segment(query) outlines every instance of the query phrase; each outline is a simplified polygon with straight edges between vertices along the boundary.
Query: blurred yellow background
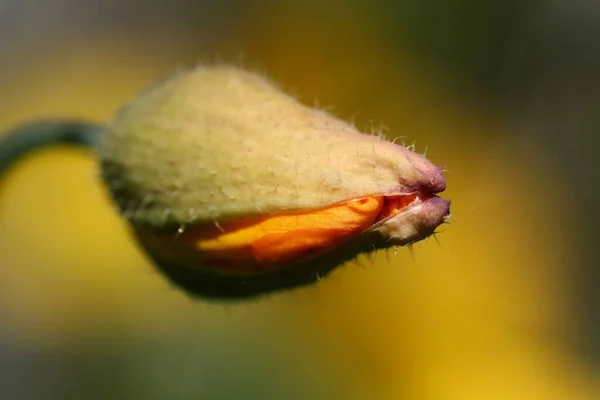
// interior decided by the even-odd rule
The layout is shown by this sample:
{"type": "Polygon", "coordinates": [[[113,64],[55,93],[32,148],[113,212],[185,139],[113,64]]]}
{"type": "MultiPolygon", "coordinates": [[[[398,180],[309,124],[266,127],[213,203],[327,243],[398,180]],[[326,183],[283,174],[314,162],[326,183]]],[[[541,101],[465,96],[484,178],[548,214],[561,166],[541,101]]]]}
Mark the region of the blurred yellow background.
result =
{"type": "MultiPolygon", "coordinates": [[[[190,299],[156,273],[129,236],[124,222],[118,217],[98,179],[95,156],[86,150],[63,148],[45,150],[24,159],[4,177],[0,189],[0,362],[6,372],[0,383],[0,399],[98,398],[269,399],[600,399],[599,370],[577,351],[579,309],[575,300],[578,259],[576,209],[565,209],[570,194],[558,189],[565,178],[553,159],[540,150],[524,130],[517,135],[500,108],[484,100],[473,84],[419,55],[409,34],[387,32],[384,7],[373,13],[354,3],[283,2],[276,5],[260,2],[234,9],[234,3],[154,2],[148,13],[134,13],[141,3],[131,2],[129,8],[106,1],[106,9],[90,7],[91,20],[106,21],[121,11],[126,16],[111,23],[77,27],[80,36],[59,24],[47,32],[35,30],[21,45],[0,47],[8,60],[0,77],[3,93],[0,110],[0,130],[45,116],[78,117],[102,122],[146,85],[177,68],[203,62],[232,62],[265,73],[310,105],[316,103],[368,130],[384,128],[388,137],[404,136],[435,163],[449,168],[447,197],[453,199],[452,223],[434,240],[416,245],[414,257],[405,249],[359,260],[342,267],[317,285],[240,304],[221,305],[190,299]],[[160,7],[171,10],[160,20],[160,7]]],[[[56,13],[66,24],[79,18],[66,5],[56,13]]]]}

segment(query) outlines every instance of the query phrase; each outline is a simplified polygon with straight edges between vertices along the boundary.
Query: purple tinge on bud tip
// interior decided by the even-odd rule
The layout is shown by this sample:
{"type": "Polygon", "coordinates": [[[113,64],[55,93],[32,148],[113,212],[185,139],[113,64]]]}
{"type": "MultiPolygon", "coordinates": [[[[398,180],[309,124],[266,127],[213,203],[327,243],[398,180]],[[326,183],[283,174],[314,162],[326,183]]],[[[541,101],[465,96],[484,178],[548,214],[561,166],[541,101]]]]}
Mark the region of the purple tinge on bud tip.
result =
{"type": "Polygon", "coordinates": [[[432,194],[443,192],[446,188],[446,182],[441,168],[433,164],[422,155],[412,152],[406,155],[411,165],[421,173],[423,180],[415,183],[421,188],[432,194]]]}

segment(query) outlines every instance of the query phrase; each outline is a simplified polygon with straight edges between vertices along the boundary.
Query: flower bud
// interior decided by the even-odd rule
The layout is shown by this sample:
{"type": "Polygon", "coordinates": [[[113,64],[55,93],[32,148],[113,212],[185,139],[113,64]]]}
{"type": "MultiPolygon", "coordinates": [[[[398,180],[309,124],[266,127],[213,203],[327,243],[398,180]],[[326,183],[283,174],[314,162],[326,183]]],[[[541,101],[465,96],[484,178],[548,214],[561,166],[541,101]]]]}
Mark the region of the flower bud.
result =
{"type": "Polygon", "coordinates": [[[421,155],[376,136],[361,133],[353,126],[322,111],[305,106],[260,76],[236,67],[202,67],[178,73],[150,87],[117,113],[103,137],[100,149],[103,177],[121,211],[129,220],[141,244],[163,272],[175,282],[192,293],[209,297],[244,297],[305,284],[319,279],[342,262],[374,249],[408,244],[429,236],[449,214],[449,203],[434,194],[445,190],[445,182],[440,169],[421,155]]]}

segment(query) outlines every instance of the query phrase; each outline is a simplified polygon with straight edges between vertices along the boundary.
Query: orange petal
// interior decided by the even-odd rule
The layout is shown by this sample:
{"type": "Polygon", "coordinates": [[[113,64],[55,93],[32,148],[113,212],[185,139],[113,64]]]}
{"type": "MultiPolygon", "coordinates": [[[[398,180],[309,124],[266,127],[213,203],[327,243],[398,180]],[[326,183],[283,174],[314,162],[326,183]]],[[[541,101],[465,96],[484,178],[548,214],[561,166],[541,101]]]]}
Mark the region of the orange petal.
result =
{"type": "Polygon", "coordinates": [[[197,264],[200,259],[211,269],[246,271],[280,268],[283,264],[325,251],[344,242],[361,233],[375,222],[384,205],[384,198],[379,195],[340,204],[327,208],[293,214],[288,213],[248,220],[226,222],[218,226],[188,227],[176,240],[172,240],[174,258],[181,260],[182,253],[189,254],[192,249],[195,254],[192,258],[197,264]]]}
{"type": "Polygon", "coordinates": [[[318,254],[330,248],[339,244],[356,232],[345,229],[334,229],[311,228],[307,229],[292,230],[287,232],[277,233],[269,233],[262,236],[252,242],[253,255],[255,260],[262,264],[279,264],[318,254]]]}

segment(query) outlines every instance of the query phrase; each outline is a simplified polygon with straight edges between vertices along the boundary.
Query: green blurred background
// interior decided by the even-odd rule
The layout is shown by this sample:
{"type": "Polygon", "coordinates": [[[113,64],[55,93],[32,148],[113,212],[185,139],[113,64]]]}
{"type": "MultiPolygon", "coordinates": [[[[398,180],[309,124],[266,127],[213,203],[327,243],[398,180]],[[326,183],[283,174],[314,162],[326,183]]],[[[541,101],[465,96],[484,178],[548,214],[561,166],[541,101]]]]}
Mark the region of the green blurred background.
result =
{"type": "Polygon", "coordinates": [[[489,1],[467,0],[348,1],[56,0],[3,0],[0,6],[0,130],[47,115],[103,121],[146,85],[179,68],[206,62],[229,62],[266,74],[308,104],[317,104],[369,131],[382,129],[390,138],[404,136],[435,163],[449,169],[447,194],[453,201],[453,223],[435,240],[416,245],[414,258],[406,250],[348,264],[317,285],[237,305],[212,304],[190,299],[157,274],[129,237],[98,181],[94,155],[84,150],[65,148],[48,149],[23,160],[1,181],[0,196],[0,399],[600,399],[600,316],[598,312],[600,167],[597,155],[600,97],[600,8],[598,2],[531,0],[489,1]]]}

